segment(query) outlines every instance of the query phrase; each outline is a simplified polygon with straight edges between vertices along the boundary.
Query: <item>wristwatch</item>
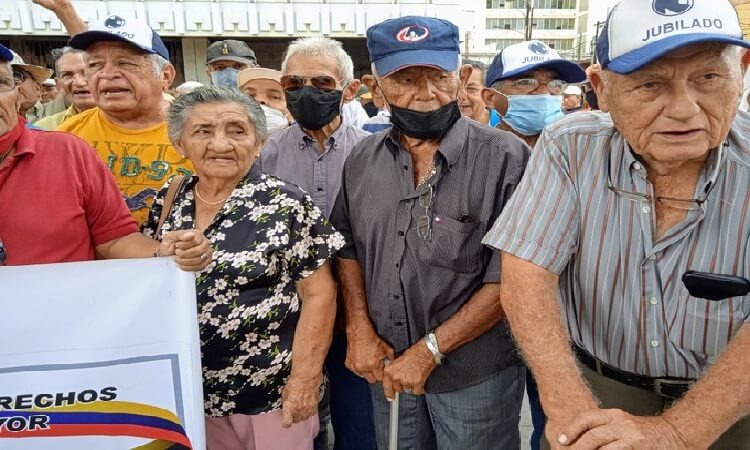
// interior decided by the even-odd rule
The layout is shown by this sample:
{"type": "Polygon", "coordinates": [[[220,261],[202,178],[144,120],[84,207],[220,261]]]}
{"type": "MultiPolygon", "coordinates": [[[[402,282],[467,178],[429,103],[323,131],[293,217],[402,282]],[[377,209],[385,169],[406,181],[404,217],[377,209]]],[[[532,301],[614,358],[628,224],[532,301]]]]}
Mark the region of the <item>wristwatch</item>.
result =
{"type": "Polygon", "coordinates": [[[425,335],[424,340],[428,349],[432,354],[437,365],[440,365],[446,357],[440,350],[438,346],[437,340],[434,330],[431,330],[425,335]]]}

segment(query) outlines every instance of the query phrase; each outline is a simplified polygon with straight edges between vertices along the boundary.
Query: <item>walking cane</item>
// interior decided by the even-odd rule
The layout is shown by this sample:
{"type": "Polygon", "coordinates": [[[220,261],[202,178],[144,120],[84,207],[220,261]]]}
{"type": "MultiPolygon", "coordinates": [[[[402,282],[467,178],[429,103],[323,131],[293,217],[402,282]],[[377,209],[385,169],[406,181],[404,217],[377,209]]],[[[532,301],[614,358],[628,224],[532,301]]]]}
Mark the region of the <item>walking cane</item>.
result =
{"type": "MultiPolygon", "coordinates": [[[[397,391],[394,397],[390,404],[388,450],[398,450],[399,416],[399,394],[397,391]]],[[[384,359],[384,365],[387,366],[391,362],[389,359],[384,359]]]]}

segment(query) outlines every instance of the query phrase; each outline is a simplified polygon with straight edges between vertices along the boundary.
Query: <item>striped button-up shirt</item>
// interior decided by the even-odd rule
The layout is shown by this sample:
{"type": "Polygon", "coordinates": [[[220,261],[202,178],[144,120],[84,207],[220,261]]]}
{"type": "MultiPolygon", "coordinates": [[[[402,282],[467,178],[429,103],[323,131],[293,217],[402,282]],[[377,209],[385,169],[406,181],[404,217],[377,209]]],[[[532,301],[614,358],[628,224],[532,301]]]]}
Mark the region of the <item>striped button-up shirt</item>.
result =
{"type": "Polygon", "coordinates": [[[684,221],[658,239],[653,201],[634,201],[607,189],[608,169],[615,186],[619,189],[646,194],[653,192],[645,170],[605,113],[579,113],[557,122],[542,133],[524,177],[511,201],[484,240],[486,244],[531,262],[559,275],[559,296],[564,308],[564,320],[575,343],[604,362],[629,372],[655,377],[666,376],[695,378],[717,358],[750,315],[750,297],[737,297],[719,301],[711,301],[690,296],[680,277],[688,270],[750,277],[750,256],[748,245],[750,230],[750,143],[746,137],[750,128],[750,115],[741,112],[732,125],[726,151],[713,150],[696,186],[696,198],[700,197],[718,164],[718,177],[708,199],[699,210],[690,211],[684,221]]]}
{"type": "Polygon", "coordinates": [[[321,152],[317,142],[307,135],[297,123],[274,134],[270,137],[260,153],[262,168],[264,172],[298,186],[311,196],[315,205],[329,217],[339,190],[344,163],[355,144],[370,134],[347,123],[342,119],[341,125],[324,143],[324,151],[321,152]]]}

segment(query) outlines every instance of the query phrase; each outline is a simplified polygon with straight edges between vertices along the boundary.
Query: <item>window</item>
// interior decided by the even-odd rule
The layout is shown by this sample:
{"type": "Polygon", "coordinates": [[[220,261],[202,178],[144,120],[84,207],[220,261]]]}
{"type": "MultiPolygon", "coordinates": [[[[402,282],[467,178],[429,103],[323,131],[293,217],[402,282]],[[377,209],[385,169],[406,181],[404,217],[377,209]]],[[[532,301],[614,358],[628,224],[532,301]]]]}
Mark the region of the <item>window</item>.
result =
{"type": "Polygon", "coordinates": [[[520,18],[487,18],[486,21],[486,29],[491,30],[524,30],[524,19],[520,18]]]}
{"type": "Polygon", "coordinates": [[[573,49],[574,45],[574,39],[550,39],[545,41],[549,47],[553,48],[559,52],[573,49]]]}
{"type": "Polygon", "coordinates": [[[541,9],[576,9],[577,5],[577,0],[534,0],[534,7],[541,9]]]}
{"type": "Polygon", "coordinates": [[[485,39],[485,45],[492,48],[497,51],[501,50],[508,46],[522,42],[522,39],[485,39]]]}
{"type": "Polygon", "coordinates": [[[575,19],[571,18],[549,18],[547,19],[536,19],[534,22],[534,28],[541,30],[571,30],[575,28],[575,19]]]}

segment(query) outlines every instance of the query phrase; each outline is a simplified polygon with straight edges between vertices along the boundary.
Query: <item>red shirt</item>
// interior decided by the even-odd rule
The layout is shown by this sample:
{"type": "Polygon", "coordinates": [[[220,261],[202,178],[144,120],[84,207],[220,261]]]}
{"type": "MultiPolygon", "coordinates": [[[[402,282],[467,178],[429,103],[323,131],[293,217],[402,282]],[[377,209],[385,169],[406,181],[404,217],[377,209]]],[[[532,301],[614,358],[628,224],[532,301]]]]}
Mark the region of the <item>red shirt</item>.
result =
{"type": "Polygon", "coordinates": [[[123,200],[114,178],[93,149],[83,141],[67,133],[25,129],[16,146],[15,152],[0,168],[0,237],[5,247],[8,265],[22,265],[93,260],[95,246],[138,231],[137,226],[123,200]]]}

